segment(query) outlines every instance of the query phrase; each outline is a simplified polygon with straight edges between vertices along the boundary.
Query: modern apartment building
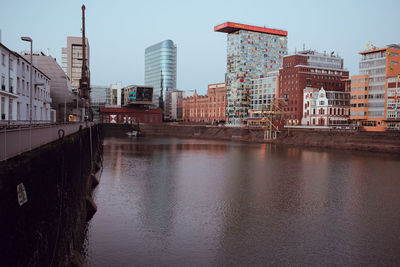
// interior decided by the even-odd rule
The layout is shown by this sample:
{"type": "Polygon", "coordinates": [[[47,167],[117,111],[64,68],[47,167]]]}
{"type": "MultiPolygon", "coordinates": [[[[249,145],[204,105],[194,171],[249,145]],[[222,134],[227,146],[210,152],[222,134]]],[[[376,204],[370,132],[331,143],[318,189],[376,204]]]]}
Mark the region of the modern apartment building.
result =
{"type": "Polygon", "coordinates": [[[349,72],[343,67],[343,59],[333,53],[320,53],[313,50],[304,50],[287,56],[283,58],[283,68],[279,72],[279,97],[286,100],[287,106],[283,109],[286,113],[286,124],[291,125],[300,125],[303,114],[303,91],[305,87],[316,88],[323,88],[327,91],[345,91],[345,84],[344,80],[349,77],[349,72]]]}
{"type": "Polygon", "coordinates": [[[153,45],[145,49],[145,70],[144,74],[145,86],[150,86],[154,88],[153,95],[153,104],[159,107],[160,101],[161,90],[163,93],[162,99],[164,103],[166,99],[166,92],[176,90],[177,72],[177,46],[170,40],[166,40],[159,43],[153,45]]]}
{"type": "Polygon", "coordinates": [[[304,102],[303,110],[302,125],[313,126],[327,126],[332,127],[345,126],[349,126],[350,92],[338,91],[325,91],[324,88],[307,88],[309,87],[303,89],[303,104],[304,102]]]}
{"type": "Polygon", "coordinates": [[[383,131],[387,129],[400,129],[400,104],[399,98],[400,92],[399,88],[400,60],[400,45],[389,45],[383,48],[372,47],[359,53],[361,56],[359,67],[359,75],[351,77],[351,109],[350,118],[352,122],[367,131],[383,131]]]}
{"type": "Polygon", "coordinates": [[[130,85],[123,88],[122,89],[122,106],[126,106],[151,105],[152,103],[153,88],[149,86],[131,85],[130,85]]]}
{"type": "Polygon", "coordinates": [[[50,122],[50,105],[51,101],[50,92],[50,78],[40,70],[34,66],[31,71],[31,66],[30,62],[24,59],[24,57],[9,49],[0,42],[0,122],[13,124],[24,123],[28,123],[32,118],[32,123],[45,123],[50,122]],[[31,73],[32,70],[32,88],[30,82],[31,73]]]}
{"type": "Polygon", "coordinates": [[[231,125],[242,125],[247,123],[248,113],[251,104],[250,93],[252,80],[266,76],[268,72],[279,70],[282,66],[282,59],[287,53],[287,31],[273,29],[228,22],[213,27],[215,32],[220,32],[227,33],[227,61],[226,84],[226,95],[227,99],[226,114],[227,123],[231,125]]]}
{"type": "MultiPolygon", "coordinates": [[[[71,84],[73,88],[79,88],[79,82],[81,78],[82,73],[82,63],[83,65],[82,59],[83,55],[82,46],[82,37],[67,37],[67,47],[62,49],[62,67],[64,71],[68,76],[70,78],[71,84]]],[[[88,39],[86,37],[86,47],[87,69],[90,70],[89,65],[90,67],[90,51],[88,39]]],[[[89,74],[90,77],[90,71],[89,74]]]]}

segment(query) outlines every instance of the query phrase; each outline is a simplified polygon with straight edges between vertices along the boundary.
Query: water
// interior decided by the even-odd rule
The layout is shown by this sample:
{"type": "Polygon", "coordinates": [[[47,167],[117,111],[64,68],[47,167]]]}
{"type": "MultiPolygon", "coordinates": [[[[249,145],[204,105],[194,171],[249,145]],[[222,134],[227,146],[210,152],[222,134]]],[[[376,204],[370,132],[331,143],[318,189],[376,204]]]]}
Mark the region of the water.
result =
{"type": "Polygon", "coordinates": [[[161,138],[105,139],[104,154],[104,170],[94,198],[99,209],[89,224],[86,243],[87,261],[93,266],[254,266],[264,265],[285,266],[301,265],[305,266],[350,265],[400,265],[400,157],[387,154],[379,154],[343,151],[324,151],[256,144],[187,139],[161,138]]]}

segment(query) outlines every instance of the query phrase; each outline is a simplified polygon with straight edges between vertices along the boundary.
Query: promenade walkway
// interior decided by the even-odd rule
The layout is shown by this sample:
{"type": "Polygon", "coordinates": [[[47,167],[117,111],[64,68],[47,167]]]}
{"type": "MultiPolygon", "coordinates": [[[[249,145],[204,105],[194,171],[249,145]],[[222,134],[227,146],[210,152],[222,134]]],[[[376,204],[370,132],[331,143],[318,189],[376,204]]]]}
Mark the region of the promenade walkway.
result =
{"type": "Polygon", "coordinates": [[[94,124],[93,123],[85,122],[81,122],[77,123],[57,124],[28,125],[18,125],[3,127],[0,126],[0,161],[6,160],[15,156],[31,150],[59,139],[63,129],[64,136],[66,136],[79,131],[80,127],[84,128],[94,124]]]}

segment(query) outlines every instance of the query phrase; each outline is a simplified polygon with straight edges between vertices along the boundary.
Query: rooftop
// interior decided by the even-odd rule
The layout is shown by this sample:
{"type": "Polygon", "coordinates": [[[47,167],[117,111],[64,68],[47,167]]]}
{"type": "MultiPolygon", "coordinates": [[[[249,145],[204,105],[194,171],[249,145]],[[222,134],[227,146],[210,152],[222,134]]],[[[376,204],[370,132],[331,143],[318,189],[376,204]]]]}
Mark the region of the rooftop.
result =
{"type": "Polygon", "coordinates": [[[239,30],[244,30],[256,32],[272,34],[282,36],[287,36],[288,32],[287,31],[269,28],[263,27],[254,26],[243,24],[236,23],[232,22],[225,22],[225,23],[218,25],[214,27],[214,31],[217,32],[231,33],[235,32],[239,30]]]}

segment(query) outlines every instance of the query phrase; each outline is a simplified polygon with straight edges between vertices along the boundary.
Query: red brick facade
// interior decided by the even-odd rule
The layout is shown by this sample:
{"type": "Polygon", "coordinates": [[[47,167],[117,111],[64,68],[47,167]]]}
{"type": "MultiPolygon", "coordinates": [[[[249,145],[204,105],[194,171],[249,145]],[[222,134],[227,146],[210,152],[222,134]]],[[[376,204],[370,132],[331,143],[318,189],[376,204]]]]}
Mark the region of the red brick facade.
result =
{"type": "Polygon", "coordinates": [[[162,110],[159,108],[154,109],[133,107],[108,107],[100,106],[100,121],[104,123],[135,123],[158,124],[162,124],[162,110]]]}
{"type": "Polygon", "coordinates": [[[286,124],[296,125],[301,123],[303,111],[303,89],[307,87],[318,88],[323,88],[327,91],[345,91],[345,84],[343,80],[349,78],[349,72],[346,70],[333,70],[326,68],[309,65],[308,56],[296,54],[296,55],[287,56],[283,58],[283,67],[279,72],[279,97],[287,99],[287,107],[283,108],[286,113],[287,111],[286,120],[286,124]]]}
{"type": "Polygon", "coordinates": [[[201,122],[210,123],[214,122],[225,121],[226,113],[226,90],[225,83],[209,84],[208,87],[208,94],[203,96],[196,93],[191,97],[183,99],[183,121],[188,122],[201,122]]]}

